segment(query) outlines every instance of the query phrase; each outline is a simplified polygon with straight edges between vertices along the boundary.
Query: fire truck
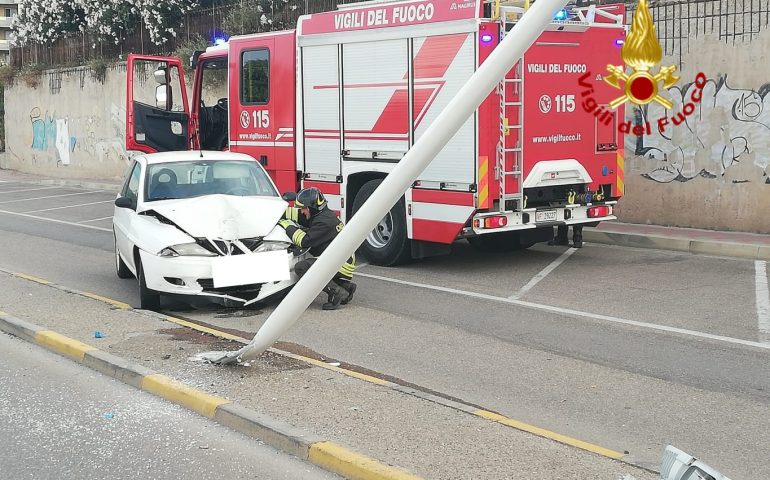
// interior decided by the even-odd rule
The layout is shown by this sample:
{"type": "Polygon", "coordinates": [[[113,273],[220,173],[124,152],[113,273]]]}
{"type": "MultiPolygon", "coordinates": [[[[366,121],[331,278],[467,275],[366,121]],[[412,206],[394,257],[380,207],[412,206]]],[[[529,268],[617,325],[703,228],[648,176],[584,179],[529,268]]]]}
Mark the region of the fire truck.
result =
{"type": "MultiPolygon", "coordinates": [[[[193,55],[194,77],[189,102],[181,59],[130,54],[127,69],[127,148],[147,153],[188,149],[227,150],[248,154],[262,164],[282,192],[317,186],[344,222],[354,214],[519,20],[528,6],[519,1],[377,0],[338,6],[338,10],[301,16],[294,30],[237,36],[193,55]]],[[[561,12],[393,207],[360,247],[371,263],[389,265],[448,252],[454,241],[464,238],[478,248],[492,250],[522,249],[553,238],[555,225],[593,225],[616,218],[613,210],[623,193],[624,153],[617,125],[624,117],[623,106],[613,110],[607,104],[623,93],[602,80],[608,64],[622,65],[621,49],[625,36],[623,4],[568,8],[561,12]]]]}

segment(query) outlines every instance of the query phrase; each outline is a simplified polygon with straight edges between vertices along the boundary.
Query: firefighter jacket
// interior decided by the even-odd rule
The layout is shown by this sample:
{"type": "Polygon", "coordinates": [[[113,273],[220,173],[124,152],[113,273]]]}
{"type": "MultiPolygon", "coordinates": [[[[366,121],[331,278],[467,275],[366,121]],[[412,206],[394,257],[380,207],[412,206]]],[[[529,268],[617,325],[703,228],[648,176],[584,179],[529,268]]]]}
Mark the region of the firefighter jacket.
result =
{"type": "MultiPolygon", "coordinates": [[[[278,223],[285,229],[287,235],[291,240],[293,244],[301,248],[307,248],[313,256],[317,257],[321,255],[343,228],[344,224],[328,207],[321,210],[315,215],[308,219],[299,213],[299,209],[290,207],[284,215],[286,219],[278,223]]],[[[348,259],[338,272],[351,279],[355,269],[355,254],[348,259]]]]}

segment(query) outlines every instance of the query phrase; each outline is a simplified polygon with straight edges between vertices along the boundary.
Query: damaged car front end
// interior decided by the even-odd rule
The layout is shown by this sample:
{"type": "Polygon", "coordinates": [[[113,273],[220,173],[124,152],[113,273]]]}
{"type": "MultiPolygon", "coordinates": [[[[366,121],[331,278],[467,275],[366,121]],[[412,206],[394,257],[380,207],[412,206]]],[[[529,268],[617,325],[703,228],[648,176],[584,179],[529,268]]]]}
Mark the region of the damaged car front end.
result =
{"type": "MultiPolygon", "coordinates": [[[[131,197],[130,175],[116,203],[114,222],[118,275],[127,268],[139,281],[141,307],[148,309],[160,308],[160,295],[206,296],[213,300],[224,299],[246,305],[263,300],[292,286],[297,280],[292,266],[304,257],[294,250],[283,229],[276,226],[287,206],[260,165],[252,159],[236,154],[216,152],[216,158],[196,158],[187,162],[180,160],[172,163],[163,154],[151,155],[137,159],[137,167],[146,170],[133,185],[137,192],[137,199],[131,208],[119,207],[121,197],[131,197]],[[152,193],[164,179],[156,172],[171,170],[175,176],[173,188],[166,188],[161,195],[152,193]]],[[[184,159],[189,154],[177,153],[184,159]]]]}

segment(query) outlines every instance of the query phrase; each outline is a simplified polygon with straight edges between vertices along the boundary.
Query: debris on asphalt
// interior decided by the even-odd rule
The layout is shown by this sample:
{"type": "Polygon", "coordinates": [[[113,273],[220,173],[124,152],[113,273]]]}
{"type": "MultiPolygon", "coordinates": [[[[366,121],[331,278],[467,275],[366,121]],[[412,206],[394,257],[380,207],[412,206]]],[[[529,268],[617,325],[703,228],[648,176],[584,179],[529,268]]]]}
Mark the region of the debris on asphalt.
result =
{"type": "Polygon", "coordinates": [[[114,418],[114,415],[115,414],[107,412],[109,413],[105,413],[103,416],[105,419],[110,420],[114,418]]]}
{"type": "Polygon", "coordinates": [[[94,334],[94,338],[103,338],[106,336],[103,333],[97,330],[94,334]]]}

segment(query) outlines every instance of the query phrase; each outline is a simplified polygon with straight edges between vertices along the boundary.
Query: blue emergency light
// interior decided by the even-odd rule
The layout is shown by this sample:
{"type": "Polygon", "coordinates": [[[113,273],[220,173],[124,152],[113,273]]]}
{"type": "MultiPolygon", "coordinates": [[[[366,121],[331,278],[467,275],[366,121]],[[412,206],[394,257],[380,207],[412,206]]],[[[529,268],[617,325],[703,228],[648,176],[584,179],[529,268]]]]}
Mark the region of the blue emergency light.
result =
{"type": "Polygon", "coordinates": [[[555,21],[566,21],[568,18],[568,13],[566,9],[563,9],[558,12],[554,18],[555,21]]]}

